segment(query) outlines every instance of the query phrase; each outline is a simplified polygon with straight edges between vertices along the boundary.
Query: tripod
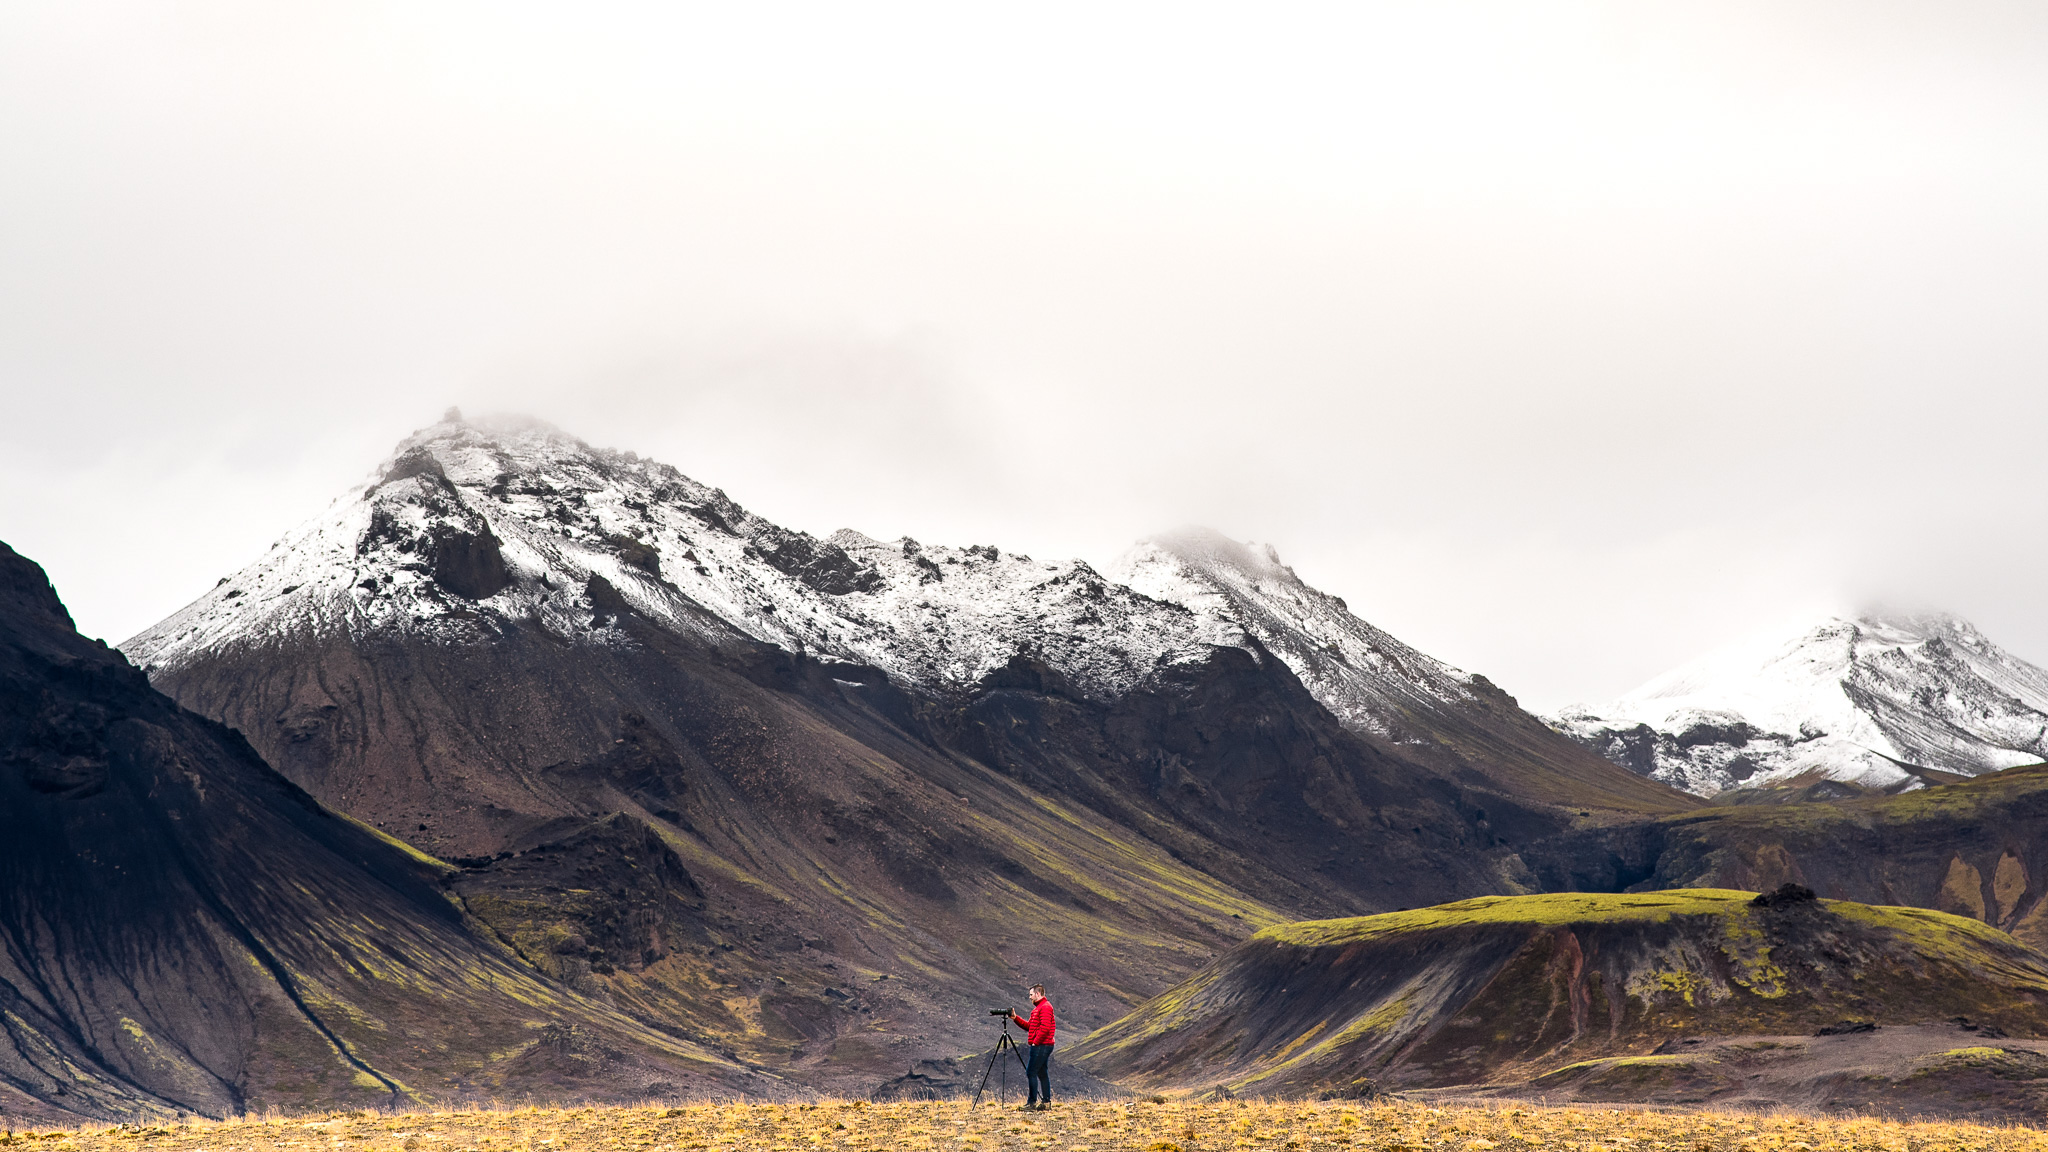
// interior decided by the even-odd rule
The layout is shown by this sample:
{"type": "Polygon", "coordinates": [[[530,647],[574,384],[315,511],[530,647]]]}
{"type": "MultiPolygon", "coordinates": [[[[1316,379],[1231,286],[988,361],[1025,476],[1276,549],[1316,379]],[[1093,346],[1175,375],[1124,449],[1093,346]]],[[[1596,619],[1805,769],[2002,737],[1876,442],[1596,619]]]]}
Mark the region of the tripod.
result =
{"type": "Polygon", "coordinates": [[[1000,1078],[998,1102],[1007,1098],[1007,1062],[999,1060],[1003,1052],[1008,1051],[1018,1062],[1021,1069],[1026,1067],[1023,1055],[1009,1033],[1010,1018],[1006,1012],[999,1040],[991,1052],[972,1105],[978,1107],[990,1076],[1000,1061],[1004,1075],[1000,1078]]]}

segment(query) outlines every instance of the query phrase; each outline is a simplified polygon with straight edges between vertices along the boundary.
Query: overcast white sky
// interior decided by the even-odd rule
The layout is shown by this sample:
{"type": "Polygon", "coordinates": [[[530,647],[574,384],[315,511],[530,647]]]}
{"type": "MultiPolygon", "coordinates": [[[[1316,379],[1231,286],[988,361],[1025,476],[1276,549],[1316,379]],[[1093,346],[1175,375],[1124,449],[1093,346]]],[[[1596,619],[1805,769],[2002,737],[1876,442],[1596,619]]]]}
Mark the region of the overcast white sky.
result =
{"type": "Polygon", "coordinates": [[[2022,656],[2048,663],[2048,491],[2041,474],[2048,387],[2048,7],[2038,3],[1209,5],[278,3],[13,3],[0,10],[0,537],[46,565],[86,632],[118,641],[182,605],[320,508],[446,406],[530,412],[597,442],[662,458],[783,524],[1108,560],[1137,536],[1191,521],[1262,541],[1372,622],[1541,706],[1611,696],[1719,641],[1832,607],[1876,602],[1958,610],[2022,656]]]}

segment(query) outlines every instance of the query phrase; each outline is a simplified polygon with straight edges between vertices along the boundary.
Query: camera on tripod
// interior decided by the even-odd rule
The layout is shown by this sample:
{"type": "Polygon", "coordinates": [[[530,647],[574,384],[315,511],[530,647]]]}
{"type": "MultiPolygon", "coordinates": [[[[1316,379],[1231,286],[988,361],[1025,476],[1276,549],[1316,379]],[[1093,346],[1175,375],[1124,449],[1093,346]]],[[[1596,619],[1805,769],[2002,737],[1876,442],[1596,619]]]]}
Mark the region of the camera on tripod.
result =
{"type": "Polygon", "coordinates": [[[1028,1065],[1009,1029],[1016,1016],[1010,1008],[988,1008],[987,1016],[1003,1018],[1001,1034],[995,1047],[989,1054],[988,1061],[974,1096],[972,1106],[978,1107],[987,1088],[990,1076],[999,1065],[1003,1068],[1003,1079],[998,1086],[998,1100],[1002,1099],[1007,1093],[1007,1072],[1009,1061],[1003,1058],[1006,1051],[1028,1075],[1028,1065]]]}

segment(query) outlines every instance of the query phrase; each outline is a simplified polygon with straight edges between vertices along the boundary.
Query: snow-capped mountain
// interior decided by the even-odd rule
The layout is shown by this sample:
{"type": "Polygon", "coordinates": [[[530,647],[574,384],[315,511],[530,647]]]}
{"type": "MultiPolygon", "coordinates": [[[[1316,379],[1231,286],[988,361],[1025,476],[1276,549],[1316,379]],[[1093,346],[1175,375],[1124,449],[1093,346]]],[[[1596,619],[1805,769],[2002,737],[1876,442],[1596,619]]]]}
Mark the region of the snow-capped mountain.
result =
{"type": "Polygon", "coordinates": [[[191,605],[123,646],[182,706],[238,729],[275,768],[326,804],[456,866],[465,906],[553,975],[607,993],[642,1018],[805,1076],[860,1077],[911,1058],[914,1045],[978,1043],[962,1010],[1028,972],[1063,972],[1066,1010],[1082,1022],[1109,1020],[1265,921],[1444,902],[1526,883],[1516,850],[1589,818],[1672,812],[1692,802],[1555,734],[1493,686],[1414,653],[1299,581],[1267,551],[1186,534],[1141,545],[1108,577],[1079,561],[1046,562],[988,545],[945,547],[838,532],[824,539],[778,527],[666,465],[589,445],[536,422],[451,416],[409,438],[362,484],[191,605]],[[895,1040],[850,1058],[834,1038],[887,1017],[895,1040]],[[752,1001],[698,993],[747,986],[752,1001]]]}
{"type": "Polygon", "coordinates": [[[1998,648],[1969,623],[1949,615],[1829,617],[1791,639],[1736,645],[1665,673],[1607,705],[1567,707],[1551,720],[1555,727],[1620,764],[1702,796],[1812,775],[1890,791],[1920,786],[1912,767],[1972,776],[2048,759],[2048,673],[1998,648]]]}
{"type": "Polygon", "coordinates": [[[1077,561],[1046,563],[990,546],[928,547],[908,538],[883,543],[849,530],[821,539],[777,527],[666,464],[589,446],[537,421],[463,420],[454,415],[406,440],[391,459],[317,518],[279,540],[265,556],[122,647],[152,670],[172,670],[225,645],[264,645],[309,632],[421,631],[454,641],[485,635],[492,619],[529,621],[560,635],[620,639],[618,612],[627,607],[673,630],[712,641],[738,635],[820,658],[870,665],[909,685],[940,696],[972,685],[1022,652],[1034,654],[1086,695],[1116,695],[1154,671],[1218,644],[1244,644],[1243,633],[1229,621],[1136,593],[1077,561]]]}
{"type": "Polygon", "coordinates": [[[1225,646],[1281,661],[1347,728],[1414,749],[1442,770],[1487,774],[1515,792],[1573,806],[1663,809],[1669,797],[1560,738],[1488,682],[1435,661],[1352,615],[1342,600],[1306,586],[1273,552],[1194,529],[1139,543],[1105,576],[1079,560],[1046,562],[988,545],[950,548],[839,531],[824,539],[780,528],[665,464],[588,445],[542,423],[520,418],[465,420],[456,413],[409,438],[361,485],[197,601],[123,645],[159,678],[243,650],[396,632],[461,646],[516,627],[561,638],[627,645],[626,613],[715,647],[727,638],[759,642],[819,660],[871,667],[929,698],[957,698],[1021,656],[1048,668],[1081,697],[1104,702],[1225,646]]]}
{"type": "Polygon", "coordinates": [[[845,529],[821,539],[779,528],[665,464],[587,446],[537,421],[448,419],[405,440],[391,459],[318,518],[278,541],[266,556],[123,647],[153,669],[173,669],[222,644],[260,644],[310,630],[416,630],[460,637],[478,631],[480,614],[532,620],[562,635],[615,632],[618,604],[705,640],[736,634],[815,656],[878,667],[904,683],[940,695],[970,687],[1020,653],[1035,655],[1083,693],[1106,698],[1128,690],[1147,675],[1217,645],[1265,645],[1348,725],[1392,739],[1414,741],[1399,720],[1414,704],[1471,703],[1473,679],[1418,652],[1350,614],[1341,600],[1304,585],[1273,551],[1198,528],[1145,541],[1118,560],[1109,579],[1079,560],[1047,563],[991,546],[927,546],[908,538],[885,542],[845,529]]]}

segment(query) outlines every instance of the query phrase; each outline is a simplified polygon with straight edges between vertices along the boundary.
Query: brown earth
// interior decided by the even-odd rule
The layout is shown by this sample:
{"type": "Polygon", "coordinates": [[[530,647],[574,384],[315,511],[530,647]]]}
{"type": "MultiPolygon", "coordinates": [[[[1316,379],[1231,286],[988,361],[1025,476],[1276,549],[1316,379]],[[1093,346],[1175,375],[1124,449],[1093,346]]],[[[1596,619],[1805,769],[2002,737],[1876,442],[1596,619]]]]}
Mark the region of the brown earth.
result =
{"type": "Polygon", "coordinates": [[[442,1147],[461,1152],[508,1148],[592,1152],[662,1147],[730,1152],[781,1147],[836,1150],[961,1148],[984,1152],[1028,1152],[1049,1147],[1107,1152],[1206,1152],[1250,1148],[1316,1152],[1416,1152],[1423,1149],[1585,1152],[1593,1148],[1739,1152],[1744,1149],[1789,1149],[1793,1152],[1872,1152],[1876,1150],[2039,1152],[2048,1148],[2048,1131],[1990,1120],[1900,1121],[1875,1117],[1620,1106],[1547,1107],[1516,1102],[1482,1103],[1144,1099],[1063,1104],[1046,1113],[1021,1114],[1013,1106],[972,1108],[966,1101],[892,1103],[823,1099],[779,1104],[693,1102],[635,1107],[533,1108],[378,1115],[364,1112],[111,1128],[18,1132],[0,1141],[57,1152],[120,1152],[146,1146],[165,1152],[275,1152],[321,1146],[393,1152],[442,1147]]]}
{"type": "Polygon", "coordinates": [[[1896,1117],[1966,1117],[1980,1123],[2040,1124],[2048,1115],[2048,1042],[1998,1037],[1997,1029],[1965,1022],[1883,1027],[1874,1031],[1825,1036],[1802,1034],[1686,1038],[1663,1045],[1656,1054],[1590,1060],[1560,1068],[1522,1084],[1480,1090],[1450,1088],[1410,1092],[1413,1100],[1510,1100],[1824,1112],[1863,1112],[1896,1117]]]}

